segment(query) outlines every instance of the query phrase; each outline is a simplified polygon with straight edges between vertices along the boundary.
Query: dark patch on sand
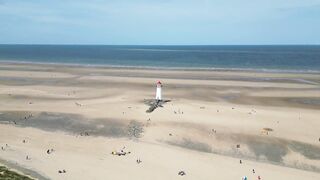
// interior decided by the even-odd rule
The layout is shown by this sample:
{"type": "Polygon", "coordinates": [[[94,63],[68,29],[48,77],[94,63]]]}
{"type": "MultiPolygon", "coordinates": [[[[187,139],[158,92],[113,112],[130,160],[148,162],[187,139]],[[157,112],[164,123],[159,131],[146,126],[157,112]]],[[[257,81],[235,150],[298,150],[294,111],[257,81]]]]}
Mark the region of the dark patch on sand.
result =
{"type": "MultiPolygon", "coordinates": [[[[320,172],[320,167],[307,163],[300,159],[296,159],[296,164],[294,161],[289,163],[284,161],[285,156],[290,152],[294,152],[303,155],[306,159],[315,160],[320,160],[320,146],[315,145],[292,140],[285,139],[269,136],[255,135],[231,133],[227,133],[218,131],[210,137],[204,137],[202,142],[190,136],[186,135],[180,140],[170,141],[164,141],[168,144],[198,151],[212,153],[244,159],[249,159],[279,165],[316,172],[320,172]],[[226,149],[213,145],[218,142],[224,142],[226,146],[231,147],[226,149]],[[234,147],[238,144],[241,144],[241,147],[247,147],[250,152],[243,151],[234,147]]],[[[208,136],[211,132],[210,128],[192,123],[165,123],[166,126],[173,126],[176,128],[183,128],[187,131],[197,132],[197,135],[208,136]]]]}
{"type": "MultiPolygon", "coordinates": [[[[56,101],[65,100],[69,100],[72,102],[83,100],[91,100],[96,99],[103,98],[107,96],[109,96],[109,94],[105,93],[106,94],[98,95],[93,94],[92,96],[84,97],[74,97],[70,96],[62,97],[51,97],[32,95],[19,95],[11,94],[10,96],[6,95],[0,95],[0,98],[4,99],[4,98],[12,100],[17,100],[34,101],[38,102],[41,101],[56,101]]],[[[117,92],[113,93],[112,94],[112,95],[116,96],[117,94],[117,92]]],[[[110,95],[111,96],[111,92],[110,95]]],[[[67,96],[67,93],[66,94],[67,96]]]]}
{"type": "Polygon", "coordinates": [[[43,78],[27,77],[29,78],[21,77],[0,77],[0,83],[6,85],[22,86],[41,85],[60,85],[64,84],[65,85],[67,84],[71,86],[70,83],[73,85],[79,84],[78,83],[76,77],[67,77],[59,78],[53,77],[51,78],[47,77],[43,78]]]}
{"type": "Polygon", "coordinates": [[[24,78],[26,77],[0,77],[0,84],[11,86],[31,86],[38,85],[49,86],[70,87],[71,90],[73,86],[74,87],[83,87],[108,88],[112,87],[115,88],[126,88],[129,86],[134,89],[142,89],[146,87],[150,87],[151,86],[143,83],[135,82],[128,82],[126,83],[107,80],[87,79],[81,79],[82,76],[75,76],[73,77],[63,77],[59,78],[53,77],[38,78],[32,77],[24,78]]]}
{"type": "Polygon", "coordinates": [[[130,137],[139,138],[141,137],[143,132],[144,132],[143,125],[141,122],[135,121],[131,121],[128,126],[128,136],[130,137]]]}
{"type": "Polygon", "coordinates": [[[163,107],[164,104],[171,101],[172,100],[162,100],[150,99],[146,99],[145,98],[144,103],[149,106],[149,109],[146,110],[147,113],[149,113],[153,112],[156,108],[161,107],[163,107]]]}
{"type": "Polygon", "coordinates": [[[218,134],[217,137],[220,141],[225,141],[236,144],[244,144],[248,146],[249,150],[255,154],[257,160],[258,159],[262,159],[266,158],[269,161],[278,163],[282,163],[283,159],[283,158],[289,151],[287,145],[283,143],[283,140],[280,140],[276,138],[265,137],[263,136],[258,136],[242,134],[218,134]]]}
{"type": "MultiPolygon", "coordinates": [[[[72,114],[54,113],[42,112],[34,115],[28,119],[24,119],[25,115],[31,113],[23,112],[3,112],[0,115],[0,122],[7,123],[11,123],[21,127],[32,127],[37,128],[48,131],[62,131],[67,132],[73,134],[77,134],[86,133],[89,135],[99,136],[116,137],[130,137],[132,134],[129,133],[130,129],[129,122],[125,122],[120,120],[100,119],[87,119],[83,116],[72,114]]],[[[139,127],[139,137],[143,130],[142,125],[136,123],[135,127],[139,127]]]]}
{"type": "Polygon", "coordinates": [[[267,160],[272,162],[283,163],[283,157],[291,150],[295,152],[299,153],[309,159],[316,160],[320,160],[320,147],[315,145],[310,144],[297,141],[290,140],[273,137],[255,135],[235,134],[220,134],[219,140],[224,140],[233,142],[237,142],[242,144],[246,144],[248,147],[258,158],[262,156],[267,158],[267,160]]]}
{"type": "Polygon", "coordinates": [[[178,146],[180,147],[189,149],[203,152],[211,153],[212,151],[211,147],[207,144],[193,140],[184,138],[183,137],[182,141],[174,141],[176,142],[167,141],[167,143],[171,145],[178,146]]]}
{"type": "Polygon", "coordinates": [[[254,105],[270,106],[277,107],[292,107],[296,108],[315,109],[320,109],[320,99],[317,97],[307,97],[309,98],[303,97],[299,98],[283,97],[253,97],[243,94],[241,98],[237,98],[226,100],[227,101],[231,103],[237,104],[254,105]]]}
{"type": "Polygon", "coordinates": [[[320,106],[320,98],[318,97],[314,97],[310,98],[292,98],[287,101],[290,101],[296,103],[308,105],[311,105],[320,106]]]}
{"type": "Polygon", "coordinates": [[[318,146],[313,145],[301,142],[295,141],[289,141],[288,143],[288,147],[292,150],[301,154],[307,158],[309,159],[316,160],[320,160],[320,147],[318,146]]]}
{"type": "Polygon", "coordinates": [[[234,99],[236,99],[240,97],[240,94],[234,94],[236,93],[232,94],[228,94],[221,96],[221,98],[228,102],[234,99]]]}
{"type": "Polygon", "coordinates": [[[287,154],[289,149],[288,148],[286,145],[281,143],[282,142],[276,139],[271,140],[254,138],[246,142],[250,150],[255,154],[257,158],[260,158],[261,156],[266,157],[268,161],[276,162],[280,163],[283,162],[283,157],[287,154]]]}

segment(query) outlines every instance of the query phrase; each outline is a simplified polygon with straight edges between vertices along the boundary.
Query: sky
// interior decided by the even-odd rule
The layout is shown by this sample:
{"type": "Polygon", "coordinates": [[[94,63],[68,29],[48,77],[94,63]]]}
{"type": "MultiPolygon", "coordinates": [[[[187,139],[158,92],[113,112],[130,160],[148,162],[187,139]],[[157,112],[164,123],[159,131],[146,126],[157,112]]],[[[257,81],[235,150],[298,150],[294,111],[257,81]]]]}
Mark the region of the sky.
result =
{"type": "Polygon", "coordinates": [[[118,45],[239,45],[262,44],[320,44],[320,0],[0,0],[0,44],[95,44],[118,45]]]}

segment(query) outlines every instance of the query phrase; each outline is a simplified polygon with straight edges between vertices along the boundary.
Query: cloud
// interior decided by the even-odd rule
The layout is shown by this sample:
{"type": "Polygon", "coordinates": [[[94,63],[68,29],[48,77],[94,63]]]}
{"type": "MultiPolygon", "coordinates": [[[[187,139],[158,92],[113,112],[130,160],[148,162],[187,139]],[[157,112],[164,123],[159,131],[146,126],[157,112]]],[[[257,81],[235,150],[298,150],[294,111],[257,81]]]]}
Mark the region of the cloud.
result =
{"type": "Polygon", "coordinates": [[[0,16],[6,16],[15,17],[19,19],[21,19],[21,21],[28,21],[38,23],[64,24],[71,24],[78,25],[82,22],[78,20],[77,16],[68,15],[69,11],[68,10],[68,6],[61,8],[63,6],[57,4],[53,4],[51,7],[49,4],[37,3],[33,3],[22,1],[11,1],[9,4],[9,2],[4,5],[5,6],[0,7],[0,16]]]}

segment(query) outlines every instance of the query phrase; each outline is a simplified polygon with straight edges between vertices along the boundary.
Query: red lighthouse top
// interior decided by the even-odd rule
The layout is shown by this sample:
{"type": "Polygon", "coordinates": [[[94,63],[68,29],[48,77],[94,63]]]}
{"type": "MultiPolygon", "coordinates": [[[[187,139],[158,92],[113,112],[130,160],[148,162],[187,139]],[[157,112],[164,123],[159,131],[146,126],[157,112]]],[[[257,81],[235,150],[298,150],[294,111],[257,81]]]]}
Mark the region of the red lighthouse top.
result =
{"type": "Polygon", "coordinates": [[[162,87],[162,85],[160,81],[157,81],[156,85],[158,86],[156,87],[162,87]]]}

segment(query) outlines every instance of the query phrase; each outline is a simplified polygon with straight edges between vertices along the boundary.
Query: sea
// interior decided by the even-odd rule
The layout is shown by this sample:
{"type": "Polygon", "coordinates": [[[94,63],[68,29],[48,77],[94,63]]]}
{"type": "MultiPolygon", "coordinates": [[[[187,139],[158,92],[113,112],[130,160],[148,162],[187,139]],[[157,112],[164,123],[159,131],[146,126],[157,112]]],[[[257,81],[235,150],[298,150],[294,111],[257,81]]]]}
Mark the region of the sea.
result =
{"type": "Polygon", "coordinates": [[[164,46],[152,45],[148,46],[140,45],[0,45],[0,62],[29,63],[54,64],[67,64],[87,66],[111,66],[119,67],[173,69],[197,69],[214,70],[219,69],[226,70],[242,70],[275,71],[314,72],[320,73],[320,45],[219,45],[197,46],[164,46]]]}

